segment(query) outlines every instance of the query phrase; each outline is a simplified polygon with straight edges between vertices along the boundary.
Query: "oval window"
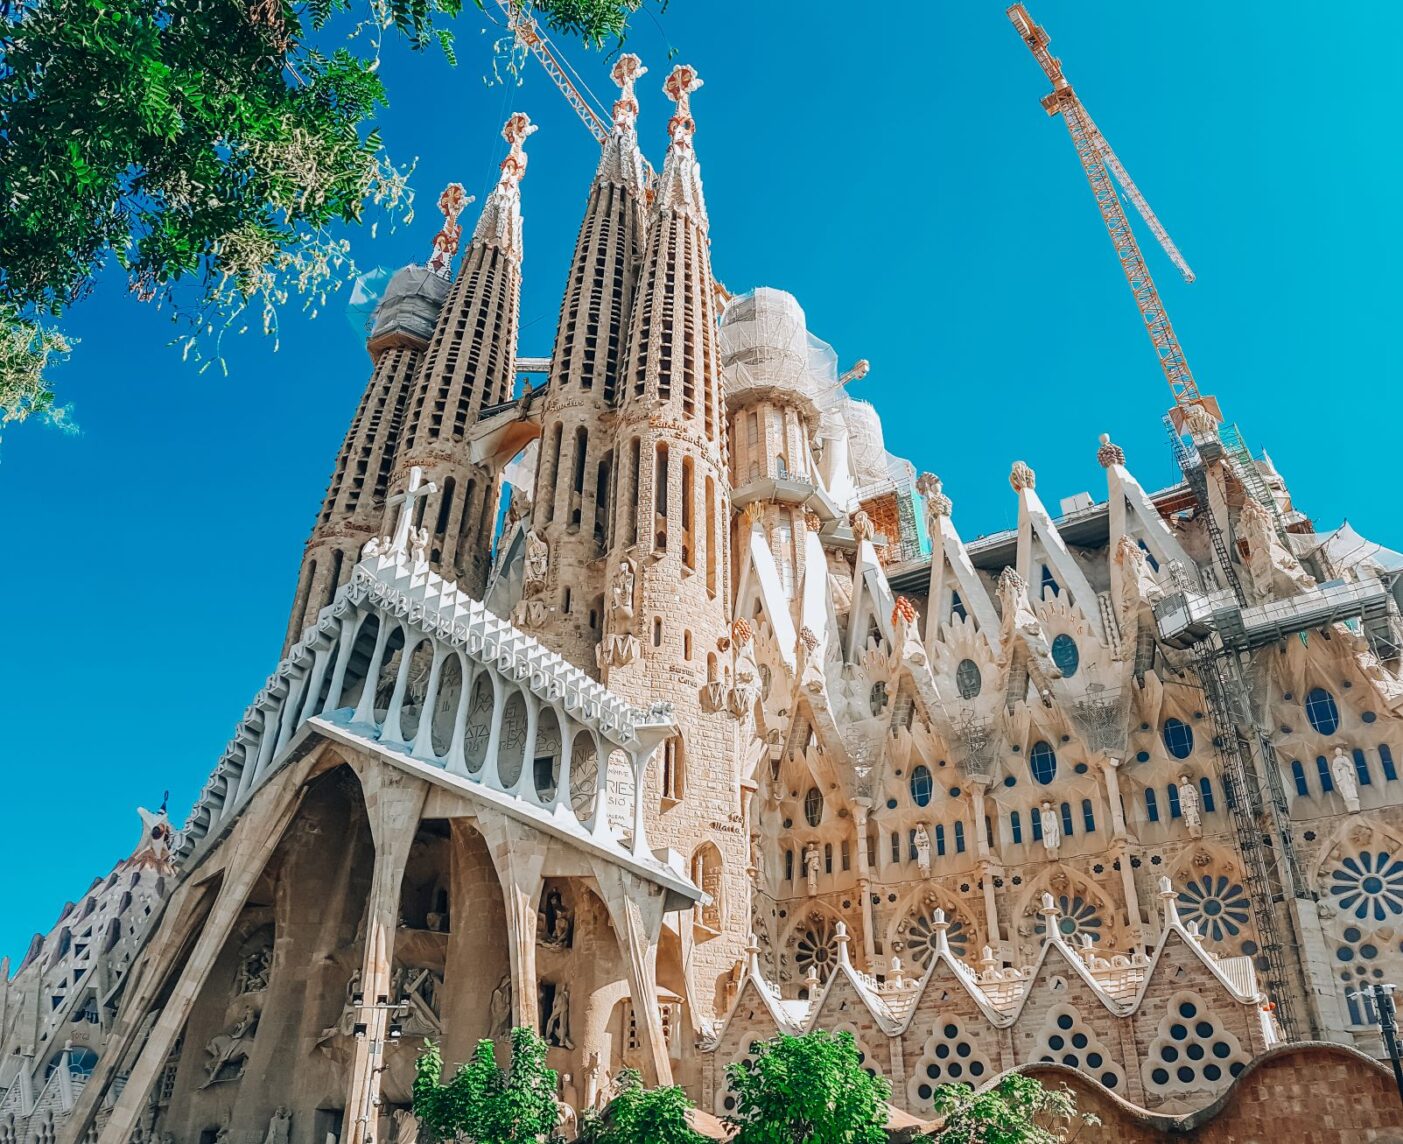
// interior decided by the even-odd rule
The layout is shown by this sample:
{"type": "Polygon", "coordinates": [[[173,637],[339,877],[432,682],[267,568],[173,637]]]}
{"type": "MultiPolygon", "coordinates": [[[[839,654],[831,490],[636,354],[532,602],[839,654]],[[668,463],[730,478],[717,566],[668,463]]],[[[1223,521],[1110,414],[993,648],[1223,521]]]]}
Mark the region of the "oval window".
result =
{"type": "Polygon", "coordinates": [[[1032,748],[1029,755],[1029,765],[1032,776],[1038,783],[1046,785],[1052,781],[1056,773],[1057,762],[1054,750],[1047,741],[1039,741],[1032,748]]]}
{"type": "Polygon", "coordinates": [[[1069,678],[1074,676],[1079,666],[1079,652],[1076,642],[1071,636],[1064,633],[1057,636],[1053,641],[1051,647],[1051,654],[1053,661],[1064,677],[1069,678]]]}
{"type": "Polygon", "coordinates": [[[1322,735],[1332,735],[1338,728],[1340,720],[1338,708],[1335,699],[1326,689],[1316,687],[1306,695],[1305,707],[1308,720],[1315,731],[1322,735]]]}
{"type": "Polygon", "coordinates": [[[958,664],[955,675],[957,689],[961,698],[967,700],[978,696],[982,689],[982,675],[978,666],[973,660],[965,659],[958,664]]]}
{"type": "Polygon", "coordinates": [[[823,798],[820,792],[816,787],[811,787],[806,794],[804,802],[805,817],[810,827],[817,827],[821,821],[823,810],[823,798]]]}
{"type": "Polygon", "coordinates": [[[1171,717],[1165,720],[1162,730],[1162,737],[1167,750],[1176,759],[1187,759],[1193,750],[1194,738],[1192,728],[1180,720],[1171,717]]]}
{"type": "Polygon", "coordinates": [[[913,769],[910,778],[910,789],[913,800],[918,806],[923,807],[930,803],[933,793],[933,782],[931,772],[927,766],[920,764],[913,769]]]}

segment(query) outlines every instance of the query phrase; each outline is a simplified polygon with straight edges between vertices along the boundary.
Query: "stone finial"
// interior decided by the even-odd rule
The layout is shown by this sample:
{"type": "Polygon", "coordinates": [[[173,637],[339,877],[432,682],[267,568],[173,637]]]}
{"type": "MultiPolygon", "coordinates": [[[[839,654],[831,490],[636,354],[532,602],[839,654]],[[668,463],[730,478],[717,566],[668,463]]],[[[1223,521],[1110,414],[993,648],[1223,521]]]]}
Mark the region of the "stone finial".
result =
{"type": "Polygon", "coordinates": [[[1044,920],[1044,929],[1046,937],[1050,940],[1056,940],[1060,938],[1061,931],[1059,925],[1060,911],[1052,894],[1044,891],[1041,896],[1041,905],[1039,911],[1044,920]]]}
{"type": "Polygon", "coordinates": [[[752,529],[762,520],[764,508],[763,502],[758,501],[751,501],[742,508],[741,515],[747,529],[752,529]]]}
{"type": "Polygon", "coordinates": [[[1108,433],[1102,433],[1099,438],[1100,444],[1096,454],[1099,464],[1104,468],[1109,468],[1113,465],[1125,465],[1125,454],[1122,448],[1112,442],[1108,433]]]}
{"type": "Polygon", "coordinates": [[[850,519],[851,529],[855,538],[859,541],[870,541],[875,535],[875,529],[868,513],[864,510],[858,509],[852,513],[850,519]]]}
{"type": "Polygon", "coordinates": [[[822,523],[817,513],[812,510],[806,510],[803,515],[804,524],[808,530],[817,533],[821,530],[822,523]]]}
{"type": "Polygon", "coordinates": [[[999,959],[995,957],[991,946],[986,944],[982,947],[981,956],[978,963],[982,971],[986,973],[990,973],[1002,967],[999,959]]]}
{"type": "Polygon", "coordinates": [[[840,964],[849,963],[848,945],[851,939],[844,921],[840,920],[835,923],[835,938],[838,945],[838,959],[840,964]]]}
{"type": "Polygon", "coordinates": [[[802,980],[811,1001],[815,999],[815,994],[820,982],[819,976],[815,965],[810,964],[809,968],[802,980]]]}
{"type": "Polygon", "coordinates": [[[676,103],[677,109],[667,125],[672,147],[682,149],[690,148],[692,136],[695,131],[695,123],[690,114],[690,95],[704,85],[693,66],[679,64],[673,70],[664,84],[663,90],[669,99],[676,103]]]}
{"type": "Polygon", "coordinates": [[[635,82],[648,71],[636,54],[628,53],[619,57],[611,72],[612,79],[621,90],[620,97],[614,102],[612,110],[613,126],[620,131],[632,131],[635,127],[639,109],[634,90],[635,82]]]}
{"type": "Polygon", "coordinates": [[[918,612],[912,601],[903,595],[896,597],[891,619],[894,627],[898,627],[903,623],[914,626],[918,617],[918,612]]]}
{"type": "Polygon", "coordinates": [[[756,934],[752,932],[749,936],[748,942],[745,948],[749,971],[757,977],[760,973],[760,966],[759,962],[760,948],[756,934]]]}
{"type": "Polygon", "coordinates": [[[428,269],[441,278],[449,278],[452,257],[458,252],[463,226],[457,221],[464,208],[474,201],[474,197],[466,195],[462,184],[454,182],[447,185],[438,198],[438,207],[444,218],[444,225],[433,238],[433,252],[427,264],[428,269]]]}
{"type": "Polygon", "coordinates": [[[1179,920],[1176,902],[1178,894],[1173,888],[1171,880],[1168,876],[1161,876],[1158,881],[1158,894],[1165,916],[1166,926],[1178,924],[1179,920]]]}
{"type": "Polygon", "coordinates": [[[926,500],[928,513],[934,517],[947,517],[951,515],[952,503],[949,497],[942,493],[942,480],[933,473],[925,472],[917,480],[916,489],[926,500]]]}
{"type": "Polygon", "coordinates": [[[499,187],[518,184],[525,173],[527,165],[527,157],[523,149],[524,140],[539,129],[524,112],[516,112],[506,121],[501,135],[510,145],[508,154],[501,164],[501,174],[499,178],[499,187]]]}
{"type": "Polygon", "coordinates": [[[819,640],[815,634],[809,626],[805,625],[800,627],[799,638],[809,653],[811,654],[816,651],[819,645],[819,640]]]}
{"type": "Polygon", "coordinates": [[[743,616],[735,620],[732,625],[732,637],[736,646],[742,648],[748,645],[753,637],[753,630],[750,623],[743,616]]]}
{"type": "Polygon", "coordinates": [[[1009,478],[1012,488],[1017,492],[1034,489],[1036,482],[1035,471],[1023,461],[1019,460],[1013,463],[1009,478]]]}
{"type": "Polygon", "coordinates": [[[998,586],[1001,592],[1014,593],[1022,593],[1026,588],[1026,582],[1013,566],[1005,566],[998,579],[998,586]]]}

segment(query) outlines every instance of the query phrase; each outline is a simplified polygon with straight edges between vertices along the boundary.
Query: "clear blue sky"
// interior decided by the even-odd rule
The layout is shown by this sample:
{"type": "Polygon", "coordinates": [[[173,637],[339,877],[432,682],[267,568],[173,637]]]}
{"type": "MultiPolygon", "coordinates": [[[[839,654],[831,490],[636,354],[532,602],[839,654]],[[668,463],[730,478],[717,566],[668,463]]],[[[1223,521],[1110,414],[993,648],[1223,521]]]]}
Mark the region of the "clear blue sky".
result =
{"type": "MultiPolygon", "coordinates": [[[[1084,489],[1105,495],[1095,438],[1109,430],[1147,486],[1175,478],[1159,418],[1169,398],[1063,127],[1038,106],[1048,84],[994,0],[874,8],[821,2],[675,0],[659,23],[643,17],[630,44],[653,70],[643,79],[641,132],[654,163],[661,163],[668,106],[660,93],[669,42],[706,80],[694,103],[718,275],[733,292],[764,283],[793,291],[844,361],[867,356],[874,370],[855,390],[882,410],[889,448],[942,475],[966,538],[1011,525],[1016,505],[1005,478],[1014,458],[1030,462],[1048,503],[1084,489]]],[[[230,376],[196,373],[165,345],[172,327],[112,282],[74,312],[69,328],[83,343],[59,379],[83,429],[77,437],[29,427],[7,432],[0,461],[5,603],[0,861],[8,872],[0,919],[0,953],[15,954],[136,841],[136,803],[154,807],[169,787],[174,818],[182,820],[242,712],[277,659],[301,549],[369,365],[338,301],[316,321],[286,310],[280,351],[253,334],[229,346],[230,376]]],[[[1185,286],[1157,249],[1146,250],[1202,389],[1216,393],[1256,449],[1269,448],[1302,508],[1325,528],[1347,516],[1366,536],[1403,548],[1391,492],[1399,412],[1395,266],[1400,265],[1398,108],[1403,102],[1390,5],[1351,3],[1347,20],[1303,4],[1033,2],[1088,107],[1194,266],[1200,281],[1185,286]]],[[[419,219],[407,230],[352,233],[360,263],[393,267],[427,256],[438,189],[455,179],[483,199],[503,150],[498,131],[509,109],[525,109],[542,128],[529,142],[522,353],[549,354],[566,267],[595,161],[592,141],[533,64],[521,89],[487,88],[490,37],[471,8],[460,29],[460,67],[392,52],[382,70],[393,100],[379,127],[396,158],[418,158],[419,219]]],[[[600,59],[570,52],[604,97],[612,91],[600,59]]]]}

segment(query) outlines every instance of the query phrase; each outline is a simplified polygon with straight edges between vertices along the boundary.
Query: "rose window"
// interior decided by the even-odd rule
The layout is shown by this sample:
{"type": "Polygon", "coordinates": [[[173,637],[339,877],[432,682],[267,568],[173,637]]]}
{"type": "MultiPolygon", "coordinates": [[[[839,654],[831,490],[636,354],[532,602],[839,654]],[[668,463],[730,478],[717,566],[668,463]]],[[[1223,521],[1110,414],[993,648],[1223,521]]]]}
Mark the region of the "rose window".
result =
{"type": "MultiPolygon", "coordinates": [[[[928,968],[934,958],[936,946],[934,921],[932,914],[922,914],[910,920],[905,933],[905,945],[910,958],[923,969],[928,968]]],[[[958,958],[964,958],[971,943],[970,932],[961,920],[955,918],[949,922],[946,937],[951,953],[958,958]]]]}
{"type": "MultiPolygon", "coordinates": [[[[1103,920],[1096,905],[1079,894],[1072,895],[1064,894],[1055,899],[1061,915],[1058,921],[1058,929],[1065,939],[1088,934],[1093,942],[1099,942],[1102,936],[1103,920]]],[[[1034,930],[1040,936],[1046,934],[1045,919],[1040,915],[1034,930]]]]}
{"type": "Polygon", "coordinates": [[[814,915],[799,933],[794,946],[794,961],[801,977],[807,977],[811,969],[820,980],[827,980],[838,960],[838,945],[836,927],[831,919],[822,915],[814,915]]]}
{"type": "Polygon", "coordinates": [[[1390,916],[1403,916],[1403,862],[1386,851],[1373,852],[1366,850],[1355,856],[1346,857],[1330,876],[1329,892],[1341,912],[1360,920],[1386,921],[1390,916]]]}
{"type": "Polygon", "coordinates": [[[1249,900],[1242,885],[1225,876],[1207,875],[1187,882],[1179,893],[1178,908],[1181,919],[1186,923],[1195,923],[1200,934],[1216,942],[1235,937],[1248,926],[1250,918],[1249,900]]]}

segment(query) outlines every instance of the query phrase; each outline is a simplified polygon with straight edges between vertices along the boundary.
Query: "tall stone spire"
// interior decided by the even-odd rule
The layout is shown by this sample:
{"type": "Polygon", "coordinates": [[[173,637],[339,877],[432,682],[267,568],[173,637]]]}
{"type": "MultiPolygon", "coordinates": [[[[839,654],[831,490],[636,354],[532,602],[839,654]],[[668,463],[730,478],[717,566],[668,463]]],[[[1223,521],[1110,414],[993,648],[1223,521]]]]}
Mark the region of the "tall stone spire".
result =
{"type": "MultiPolygon", "coordinates": [[[[618,390],[613,449],[618,460],[613,530],[609,540],[607,612],[598,660],[609,688],[635,702],[670,702],[680,734],[660,748],[644,796],[650,841],[682,853],[701,882],[719,887],[743,882],[748,856],[744,833],[715,826],[741,821],[741,734],[750,735],[758,677],[749,628],[731,623],[729,532],[730,507],[717,343],[716,297],[689,101],[701,83],[692,67],[676,67],[663,88],[678,108],[669,125],[669,147],[650,211],[627,354],[618,390]],[[703,708],[704,697],[728,683],[719,672],[723,655],[727,664],[752,657],[731,706],[703,708]]],[[[724,1007],[723,976],[745,949],[748,923],[743,910],[718,910],[718,929],[700,938],[688,957],[689,989],[703,1019],[724,1007]]]]}
{"type": "Polygon", "coordinates": [[[428,264],[404,266],[393,276],[375,311],[367,344],[374,367],[339,453],[323,504],[306,547],[284,645],[285,652],[348,579],[365,542],[378,531],[401,442],[406,403],[449,289],[451,261],[457,251],[461,229],[456,218],[471,200],[456,182],[444,189],[438,201],[445,224],[435,236],[428,264]]]}
{"type": "Polygon", "coordinates": [[[623,55],[614,66],[613,76],[621,91],[614,105],[613,129],[601,152],[566,283],[548,386],[542,402],[542,446],[530,525],[550,552],[545,580],[528,584],[528,598],[516,617],[552,648],[578,664],[592,664],[604,609],[605,571],[601,559],[607,548],[617,456],[609,429],[610,409],[627,346],[627,334],[644,239],[647,207],[645,169],[636,134],[637,103],[632,87],[645,70],[636,55],[623,55]]]}
{"type": "MultiPolygon", "coordinates": [[[[418,466],[438,490],[421,502],[413,525],[426,530],[430,563],[472,595],[481,596],[488,568],[490,538],[498,501],[497,476],[467,461],[462,443],[484,409],[510,399],[515,375],[523,249],[519,186],[528,162],[522,144],[536,129],[523,112],[509,117],[501,133],[510,146],[495,187],[488,196],[454,282],[440,314],[408,404],[402,455],[396,461],[392,491],[403,491],[411,468],[418,466]]],[[[456,213],[443,233],[456,243],[456,213]]]]}

